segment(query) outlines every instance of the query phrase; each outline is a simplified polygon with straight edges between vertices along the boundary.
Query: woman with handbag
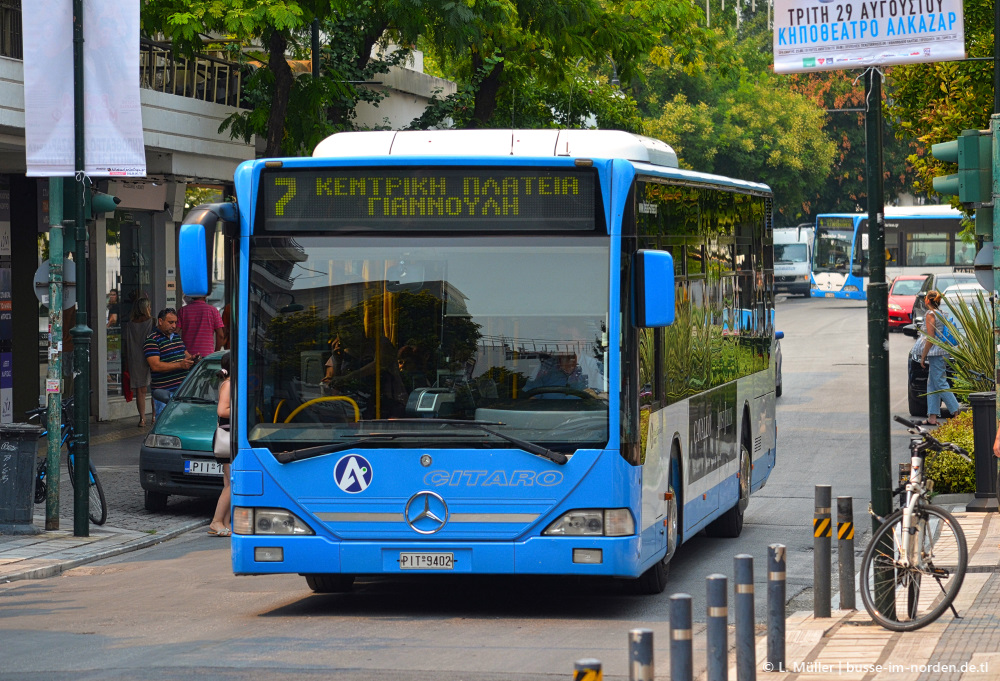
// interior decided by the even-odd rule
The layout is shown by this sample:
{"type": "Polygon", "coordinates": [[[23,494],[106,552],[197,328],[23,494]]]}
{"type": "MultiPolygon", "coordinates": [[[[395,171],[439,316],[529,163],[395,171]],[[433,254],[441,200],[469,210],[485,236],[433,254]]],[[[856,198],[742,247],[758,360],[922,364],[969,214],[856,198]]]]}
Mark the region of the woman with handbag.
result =
{"type": "Polygon", "coordinates": [[[209,527],[208,534],[212,536],[227,537],[231,536],[230,517],[231,513],[230,466],[231,462],[230,433],[229,429],[230,423],[231,396],[230,383],[230,352],[228,351],[221,357],[221,368],[218,374],[220,381],[218,392],[219,399],[217,408],[218,424],[213,442],[213,449],[217,462],[223,466],[223,489],[219,498],[214,516],[209,527]]]}
{"type": "MultiPolygon", "coordinates": [[[[920,360],[921,367],[928,367],[927,390],[927,419],[920,424],[934,426],[938,425],[942,400],[952,415],[956,415],[961,407],[951,390],[947,379],[945,358],[946,352],[941,346],[926,342],[923,348],[920,360]]],[[[945,327],[940,318],[941,293],[931,289],[924,298],[928,309],[925,315],[924,332],[926,336],[942,342],[946,340],[945,327]]]]}

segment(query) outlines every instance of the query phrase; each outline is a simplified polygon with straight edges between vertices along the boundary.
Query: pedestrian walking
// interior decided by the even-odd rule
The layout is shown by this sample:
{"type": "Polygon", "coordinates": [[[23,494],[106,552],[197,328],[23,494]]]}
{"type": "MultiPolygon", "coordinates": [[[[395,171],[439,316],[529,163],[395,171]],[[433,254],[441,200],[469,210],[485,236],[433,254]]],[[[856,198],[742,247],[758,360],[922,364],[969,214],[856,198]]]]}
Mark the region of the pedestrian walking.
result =
{"type": "MultiPolygon", "coordinates": [[[[177,317],[175,308],[165,308],[158,313],[156,326],[146,339],[144,345],[144,354],[151,371],[151,387],[153,391],[162,389],[172,394],[179,387],[194,362],[193,356],[187,351],[180,335],[176,333],[177,317]]],[[[154,393],[153,401],[154,409],[154,419],[158,418],[166,403],[157,400],[154,393]]]]}
{"type": "MultiPolygon", "coordinates": [[[[224,537],[231,536],[230,513],[231,494],[230,481],[231,459],[216,452],[216,461],[223,466],[223,489],[218,500],[216,510],[208,531],[208,535],[224,537]]],[[[222,427],[230,426],[231,395],[230,386],[230,352],[226,351],[221,358],[221,366],[218,376],[220,380],[218,392],[218,405],[217,409],[218,425],[222,427]]]]}
{"type": "Polygon", "coordinates": [[[214,307],[206,302],[205,296],[194,296],[178,313],[178,328],[186,348],[192,355],[202,357],[206,356],[217,350],[222,349],[225,339],[224,325],[219,311],[214,307]]]}
{"type": "MultiPolygon", "coordinates": [[[[920,365],[928,369],[927,390],[927,418],[922,424],[936,426],[939,418],[942,400],[952,416],[957,414],[960,408],[957,398],[950,390],[950,386],[947,379],[945,362],[946,350],[938,345],[925,341],[921,356],[920,365]]],[[[941,319],[940,305],[942,300],[941,294],[935,290],[930,290],[924,298],[928,309],[925,315],[924,332],[927,336],[942,342],[946,341],[945,326],[941,319]]]]}
{"type": "Polygon", "coordinates": [[[146,427],[146,397],[151,378],[150,366],[145,357],[144,349],[145,341],[152,330],[153,324],[150,301],[146,298],[140,298],[134,302],[129,320],[125,327],[125,355],[130,384],[135,396],[139,419],[138,428],[146,427]]]}

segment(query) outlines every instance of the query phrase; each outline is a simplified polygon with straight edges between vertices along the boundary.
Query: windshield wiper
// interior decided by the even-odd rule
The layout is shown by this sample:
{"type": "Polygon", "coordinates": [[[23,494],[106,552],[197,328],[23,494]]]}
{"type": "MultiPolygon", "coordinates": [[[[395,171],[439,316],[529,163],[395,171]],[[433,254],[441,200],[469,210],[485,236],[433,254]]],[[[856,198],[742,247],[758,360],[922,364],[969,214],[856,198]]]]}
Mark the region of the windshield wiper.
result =
{"type": "Polygon", "coordinates": [[[172,401],[193,403],[200,404],[217,404],[217,402],[213,400],[205,398],[194,396],[176,396],[171,398],[172,401]]]}
{"type": "Polygon", "coordinates": [[[274,458],[280,463],[285,464],[341,451],[372,442],[393,438],[397,434],[372,434],[363,438],[339,443],[332,443],[292,450],[273,453],[274,458]]]}
{"type": "Polygon", "coordinates": [[[414,437],[427,436],[425,431],[397,431],[395,432],[377,432],[365,433],[358,439],[336,443],[329,443],[298,449],[271,453],[279,463],[289,463],[349,449],[353,447],[405,437],[414,437]]]}
{"type": "Polygon", "coordinates": [[[391,422],[402,423],[429,423],[464,426],[471,426],[509,442],[530,453],[550,460],[561,465],[567,463],[568,458],[563,454],[528,441],[496,431],[485,426],[504,426],[504,422],[497,422],[451,419],[391,419],[391,422]]]}

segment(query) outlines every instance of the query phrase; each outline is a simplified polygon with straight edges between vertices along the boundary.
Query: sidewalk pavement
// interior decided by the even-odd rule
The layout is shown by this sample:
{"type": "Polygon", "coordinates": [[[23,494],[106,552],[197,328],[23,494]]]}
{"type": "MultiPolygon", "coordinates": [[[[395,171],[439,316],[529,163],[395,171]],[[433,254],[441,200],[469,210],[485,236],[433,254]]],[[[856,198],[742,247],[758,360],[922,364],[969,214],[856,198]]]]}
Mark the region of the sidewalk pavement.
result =
{"type": "MultiPolygon", "coordinates": [[[[1000,513],[965,513],[964,504],[952,510],[965,532],[970,555],[968,571],[955,605],[962,619],[955,619],[949,610],[936,622],[916,632],[893,633],[874,624],[865,611],[834,610],[831,618],[816,619],[809,612],[796,612],[787,617],[785,671],[768,670],[765,627],[759,626],[756,652],[758,677],[761,681],[977,681],[1000,678],[1000,513]]],[[[71,568],[154,545],[210,522],[215,499],[172,500],[166,513],[152,514],[143,509],[135,466],[100,467],[109,498],[109,519],[105,527],[90,526],[90,537],[73,537],[72,495],[63,494],[62,529],[37,535],[0,535],[0,582],[53,577],[71,568]]],[[[102,447],[138,445],[145,433],[136,434],[134,418],[120,424],[93,424],[92,452],[99,461],[102,447]]],[[[735,648],[731,648],[729,678],[736,681],[735,648]]],[[[33,523],[41,529],[45,524],[43,504],[33,523]]],[[[704,636],[704,623],[696,628],[696,636],[704,636]]],[[[70,487],[63,467],[63,489],[70,487]]],[[[696,669],[704,669],[703,660],[696,660],[696,669]]]]}
{"type": "MultiPolygon", "coordinates": [[[[861,604],[860,593],[855,597],[860,611],[834,610],[831,618],[816,619],[810,612],[797,612],[787,617],[785,672],[768,673],[766,634],[760,631],[756,651],[759,681],[890,681],[983,681],[1000,678],[1000,513],[965,513],[964,504],[951,511],[963,528],[970,554],[968,571],[954,605],[961,617],[956,620],[949,610],[937,621],[918,631],[902,633],[888,631],[873,623],[861,604]]],[[[735,653],[731,650],[729,678],[736,679],[735,653]]]]}
{"type": "MultiPolygon", "coordinates": [[[[33,535],[0,535],[0,583],[26,579],[39,579],[54,576],[78,566],[154,545],[210,522],[216,500],[172,497],[166,512],[153,514],[145,510],[138,475],[138,449],[147,432],[136,428],[137,417],[117,421],[90,423],[90,454],[100,474],[108,506],[108,519],[104,526],[89,525],[89,537],[74,537],[73,495],[63,455],[60,482],[60,529],[33,535]]],[[[41,532],[45,526],[45,504],[36,504],[33,523],[41,532]]],[[[45,442],[40,440],[39,453],[44,453],[45,442]]]]}

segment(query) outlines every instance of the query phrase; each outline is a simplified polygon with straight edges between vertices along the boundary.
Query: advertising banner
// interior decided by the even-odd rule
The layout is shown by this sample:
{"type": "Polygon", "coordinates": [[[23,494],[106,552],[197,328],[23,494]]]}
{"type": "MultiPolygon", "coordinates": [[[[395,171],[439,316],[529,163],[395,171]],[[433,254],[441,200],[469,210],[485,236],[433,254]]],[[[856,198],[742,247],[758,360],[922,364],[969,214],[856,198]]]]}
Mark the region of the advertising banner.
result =
{"type": "MultiPolygon", "coordinates": [[[[145,176],[146,171],[139,89],[139,0],[84,0],[83,19],[84,47],[85,170],[90,176],[145,176]]],[[[75,165],[72,3],[65,0],[33,0],[23,4],[22,17],[24,40],[25,123],[27,176],[74,176],[75,165]]]]}
{"type": "Polygon", "coordinates": [[[5,259],[11,257],[11,234],[10,193],[9,189],[4,188],[0,190],[0,258],[5,259]]]}
{"type": "Polygon", "coordinates": [[[870,66],[958,60],[966,57],[962,1],[957,0],[775,0],[773,46],[775,73],[787,73],[839,69],[858,69],[870,66]]]}

